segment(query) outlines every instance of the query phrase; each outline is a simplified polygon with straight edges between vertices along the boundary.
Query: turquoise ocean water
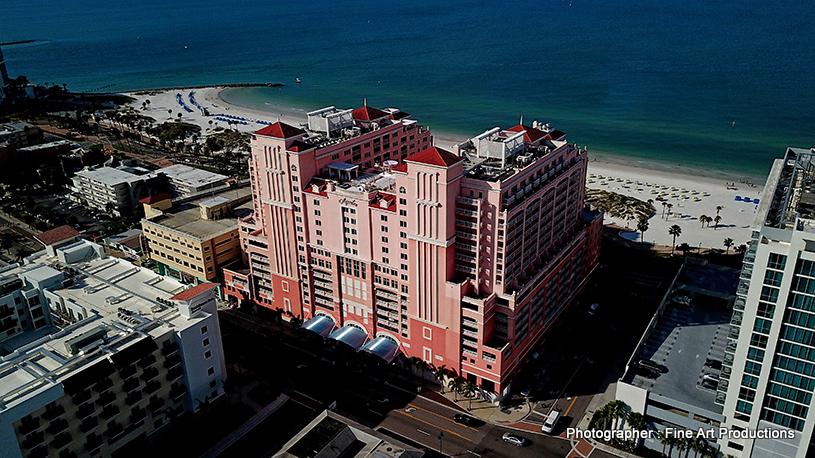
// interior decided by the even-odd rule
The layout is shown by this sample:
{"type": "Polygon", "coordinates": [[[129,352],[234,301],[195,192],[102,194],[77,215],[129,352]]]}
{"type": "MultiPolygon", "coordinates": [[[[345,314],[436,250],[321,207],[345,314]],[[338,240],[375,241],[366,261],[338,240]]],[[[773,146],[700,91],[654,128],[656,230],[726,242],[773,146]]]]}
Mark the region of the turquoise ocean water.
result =
{"type": "Polygon", "coordinates": [[[107,85],[118,91],[160,87],[251,82],[284,82],[286,87],[230,89],[225,95],[231,101],[264,109],[276,104],[316,108],[328,105],[359,107],[365,97],[371,106],[398,106],[437,132],[471,136],[496,125],[510,127],[522,116],[528,125],[534,119],[551,123],[603,159],[661,169],[698,172],[709,176],[763,180],[773,158],[783,154],[785,146],[815,147],[815,27],[811,26],[815,3],[799,0],[780,2],[745,0],[740,2],[621,0],[545,0],[509,2],[451,0],[311,2],[248,1],[35,1],[5,3],[0,14],[0,42],[35,39],[36,43],[2,47],[10,75],[26,74],[33,82],[67,84],[71,90],[88,91],[107,85]]]}

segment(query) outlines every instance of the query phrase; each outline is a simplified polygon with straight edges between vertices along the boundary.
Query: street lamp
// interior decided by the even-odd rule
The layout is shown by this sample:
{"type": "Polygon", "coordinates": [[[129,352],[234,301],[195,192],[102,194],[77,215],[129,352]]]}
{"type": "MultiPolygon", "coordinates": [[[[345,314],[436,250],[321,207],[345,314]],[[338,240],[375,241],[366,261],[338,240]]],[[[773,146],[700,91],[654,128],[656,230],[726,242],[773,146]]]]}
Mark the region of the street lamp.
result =
{"type": "Polygon", "coordinates": [[[444,433],[441,431],[438,437],[440,444],[439,448],[439,452],[442,456],[443,454],[442,449],[444,433]]]}

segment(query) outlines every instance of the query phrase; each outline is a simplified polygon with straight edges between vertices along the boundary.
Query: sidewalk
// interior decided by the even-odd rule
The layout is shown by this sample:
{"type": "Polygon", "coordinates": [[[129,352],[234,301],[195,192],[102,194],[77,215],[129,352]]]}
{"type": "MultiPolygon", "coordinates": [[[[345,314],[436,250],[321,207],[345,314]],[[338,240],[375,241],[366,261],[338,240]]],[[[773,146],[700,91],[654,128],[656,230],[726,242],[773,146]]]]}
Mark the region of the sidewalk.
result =
{"type": "Polygon", "coordinates": [[[492,402],[479,398],[474,397],[471,401],[459,394],[457,395],[449,390],[445,389],[444,393],[440,393],[440,386],[434,384],[432,388],[427,388],[421,392],[421,396],[458,410],[489,423],[511,428],[540,434],[542,423],[529,419],[532,407],[528,401],[515,402],[511,405],[501,408],[492,402]]]}

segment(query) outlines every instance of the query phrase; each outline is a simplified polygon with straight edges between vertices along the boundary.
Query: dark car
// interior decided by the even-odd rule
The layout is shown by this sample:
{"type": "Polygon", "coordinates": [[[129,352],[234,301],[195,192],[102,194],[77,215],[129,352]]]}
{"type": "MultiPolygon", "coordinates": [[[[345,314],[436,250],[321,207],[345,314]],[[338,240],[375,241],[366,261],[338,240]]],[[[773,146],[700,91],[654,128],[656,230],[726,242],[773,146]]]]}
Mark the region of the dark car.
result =
{"type": "Polygon", "coordinates": [[[707,360],[706,358],[705,366],[709,367],[712,369],[717,370],[721,370],[722,368],[722,361],[708,358],[707,360]]]}
{"type": "Polygon", "coordinates": [[[639,365],[635,369],[635,373],[642,376],[651,379],[655,379],[657,378],[662,374],[649,368],[639,365]]]}
{"type": "Polygon", "coordinates": [[[452,419],[457,423],[472,427],[480,424],[479,420],[473,417],[467,415],[461,414],[455,414],[452,419]]]}

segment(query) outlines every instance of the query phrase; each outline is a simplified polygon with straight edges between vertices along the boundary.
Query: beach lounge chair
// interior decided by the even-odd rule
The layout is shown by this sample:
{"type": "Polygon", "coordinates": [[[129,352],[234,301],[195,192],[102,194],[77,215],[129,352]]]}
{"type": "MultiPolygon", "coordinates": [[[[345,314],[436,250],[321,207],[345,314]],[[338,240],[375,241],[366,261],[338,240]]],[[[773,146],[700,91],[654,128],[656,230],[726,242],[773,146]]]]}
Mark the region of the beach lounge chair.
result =
{"type": "Polygon", "coordinates": [[[744,202],[749,203],[751,202],[751,198],[747,197],[744,197],[743,200],[744,202]]]}
{"type": "Polygon", "coordinates": [[[735,196],[735,199],[733,200],[738,201],[742,201],[742,197],[740,196],[735,196]]]}

